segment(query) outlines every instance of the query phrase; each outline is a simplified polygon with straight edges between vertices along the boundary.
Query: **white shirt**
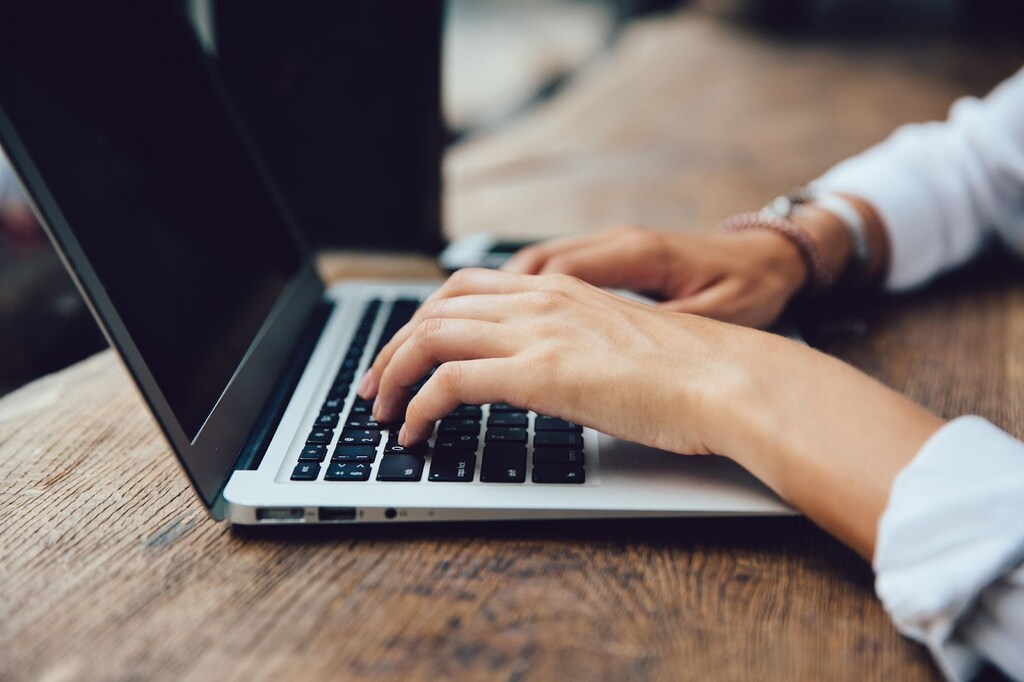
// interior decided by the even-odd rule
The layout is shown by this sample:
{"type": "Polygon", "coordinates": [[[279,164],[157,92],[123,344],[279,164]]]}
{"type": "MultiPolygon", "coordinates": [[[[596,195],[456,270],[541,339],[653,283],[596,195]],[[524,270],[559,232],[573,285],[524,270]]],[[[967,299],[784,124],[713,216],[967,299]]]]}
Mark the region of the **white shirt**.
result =
{"type": "MultiPolygon", "coordinates": [[[[901,632],[927,645],[948,679],[969,679],[986,659],[1017,680],[1024,680],[1024,445],[979,417],[960,417],[941,428],[896,478],[879,527],[875,557],[876,591],[901,632]]],[[[916,287],[974,257],[992,236],[1024,256],[1024,68],[982,100],[967,97],[955,103],[946,122],[905,126],[879,145],[834,167],[813,184],[818,190],[847,192],[869,200],[887,227],[892,245],[891,269],[884,284],[892,291],[916,287]]]]}

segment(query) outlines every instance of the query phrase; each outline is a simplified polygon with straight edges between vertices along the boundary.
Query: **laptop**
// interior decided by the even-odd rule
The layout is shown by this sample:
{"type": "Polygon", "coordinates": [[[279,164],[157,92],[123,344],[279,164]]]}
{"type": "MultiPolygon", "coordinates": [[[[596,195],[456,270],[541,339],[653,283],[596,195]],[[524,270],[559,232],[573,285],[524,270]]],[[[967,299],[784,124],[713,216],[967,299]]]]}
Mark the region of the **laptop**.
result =
{"type": "Polygon", "coordinates": [[[111,343],[124,362],[199,497],[214,518],[238,524],[291,524],[792,514],[792,510],[746,471],[724,457],[683,457],[612,438],[594,430],[504,404],[462,406],[439,423],[426,448],[409,451],[398,445],[392,430],[373,421],[369,405],[355,395],[355,386],[377,351],[440,282],[346,282],[325,288],[288,210],[223,91],[210,53],[202,49],[188,14],[165,5],[118,3],[99,11],[90,3],[50,3],[43,0],[13,10],[18,28],[0,43],[0,141],[40,218],[111,343]]]}

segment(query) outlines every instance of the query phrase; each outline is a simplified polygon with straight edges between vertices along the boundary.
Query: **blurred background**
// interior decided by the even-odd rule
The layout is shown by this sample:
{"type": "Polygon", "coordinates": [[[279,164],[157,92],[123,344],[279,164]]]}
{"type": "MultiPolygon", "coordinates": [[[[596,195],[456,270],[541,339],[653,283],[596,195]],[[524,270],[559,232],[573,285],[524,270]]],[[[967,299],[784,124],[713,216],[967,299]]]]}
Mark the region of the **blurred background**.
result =
{"type": "MultiPolygon", "coordinates": [[[[941,117],[954,97],[984,93],[1024,63],[1024,2],[1005,0],[493,0],[364,0],[348,3],[223,2],[212,11],[225,74],[235,100],[314,248],[352,246],[340,225],[349,220],[380,222],[373,241],[356,245],[373,250],[410,249],[433,256],[446,240],[480,231],[515,239],[596,229],[627,221],[667,229],[707,229],[728,213],[745,209],[807,180],[883,137],[899,123],[941,117]],[[363,131],[360,169],[365,187],[387,187],[395,202],[366,190],[354,193],[339,216],[338,186],[352,187],[352,178],[334,176],[334,142],[351,151],[353,130],[363,131]],[[290,88],[303,59],[346,71],[345,88],[290,88]],[[356,125],[339,130],[333,113],[353,104],[362,101],[356,125]],[[359,43],[331,32],[336,22],[359,35],[359,43]],[[317,30],[323,41],[307,40],[317,30]]],[[[0,394],[104,348],[101,336],[0,156],[0,394]]]]}

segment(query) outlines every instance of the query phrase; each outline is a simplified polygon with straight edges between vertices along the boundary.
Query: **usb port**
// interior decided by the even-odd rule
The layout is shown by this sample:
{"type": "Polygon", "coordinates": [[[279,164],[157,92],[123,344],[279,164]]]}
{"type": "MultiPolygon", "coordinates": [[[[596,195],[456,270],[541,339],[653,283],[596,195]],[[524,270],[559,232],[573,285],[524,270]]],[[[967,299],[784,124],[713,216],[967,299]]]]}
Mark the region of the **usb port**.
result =
{"type": "Polygon", "coordinates": [[[278,508],[257,508],[256,513],[257,520],[261,522],[275,522],[298,521],[304,519],[304,508],[297,508],[282,507],[278,508]]]}
{"type": "Polygon", "coordinates": [[[350,507],[319,507],[319,520],[322,522],[330,522],[353,521],[356,519],[356,508],[350,507]]]}

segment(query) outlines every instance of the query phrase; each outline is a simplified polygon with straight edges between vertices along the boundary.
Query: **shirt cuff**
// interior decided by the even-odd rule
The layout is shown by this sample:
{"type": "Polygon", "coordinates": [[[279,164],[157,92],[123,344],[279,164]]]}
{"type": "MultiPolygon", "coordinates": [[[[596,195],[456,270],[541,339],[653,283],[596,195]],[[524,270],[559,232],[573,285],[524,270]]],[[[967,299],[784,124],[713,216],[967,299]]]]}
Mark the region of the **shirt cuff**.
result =
{"type": "Polygon", "coordinates": [[[880,520],[874,561],[877,594],[902,633],[928,646],[947,679],[965,679],[976,673],[983,656],[956,631],[962,619],[969,614],[981,592],[1012,570],[1024,557],[1024,445],[980,417],[960,417],[938,430],[894,480],[888,505],[880,520]]]}

